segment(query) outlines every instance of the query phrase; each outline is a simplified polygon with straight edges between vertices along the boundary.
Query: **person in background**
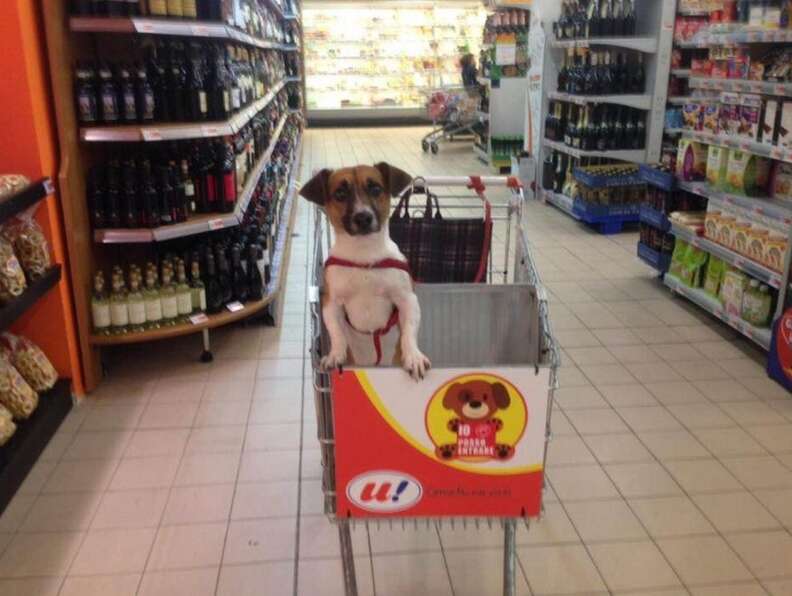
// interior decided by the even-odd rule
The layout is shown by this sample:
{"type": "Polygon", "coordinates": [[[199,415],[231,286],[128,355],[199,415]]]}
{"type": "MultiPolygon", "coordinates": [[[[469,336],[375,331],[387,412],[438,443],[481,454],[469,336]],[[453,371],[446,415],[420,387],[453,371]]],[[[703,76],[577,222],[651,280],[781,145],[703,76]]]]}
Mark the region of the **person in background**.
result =
{"type": "Polygon", "coordinates": [[[478,86],[477,77],[478,74],[473,54],[467,53],[460,58],[460,64],[462,68],[462,82],[464,87],[469,88],[478,86]]]}

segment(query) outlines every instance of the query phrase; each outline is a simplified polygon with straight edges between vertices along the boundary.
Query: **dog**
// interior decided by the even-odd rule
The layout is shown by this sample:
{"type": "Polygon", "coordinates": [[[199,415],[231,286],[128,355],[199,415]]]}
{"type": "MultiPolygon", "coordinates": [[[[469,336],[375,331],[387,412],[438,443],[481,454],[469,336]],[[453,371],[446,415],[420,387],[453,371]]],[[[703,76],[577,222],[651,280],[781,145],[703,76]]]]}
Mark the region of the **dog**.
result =
{"type": "Polygon", "coordinates": [[[458,457],[491,457],[503,460],[511,458],[514,454],[514,447],[497,442],[497,432],[503,428],[503,422],[495,416],[496,412],[509,407],[511,400],[507,390],[503,384],[476,380],[463,383],[453,383],[443,397],[443,407],[453,411],[457,416],[449,421],[447,426],[450,431],[457,435],[457,442],[438,446],[435,451],[438,458],[448,460],[458,457]]]}
{"type": "Polygon", "coordinates": [[[389,236],[390,200],[411,183],[412,177],[403,171],[386,163],[379,163],[373,166],[362,165],[334,170],[322,169],[300,189],[301,196],[323,208],[335,233],[335,238],[325,265],[324,279],[326,291],[322,294],[322,315],[330,340],[330,351],[320,362],[323,370],[340,369],[346,364],[369,366],[387,361],[400,365],[416,380],[423,379],[432,364],[418,347],[417,336],[420,323],[420,308],[405,257],[389,236]],[[387,358],[382,345],[387,340],[393,355],[387,358]]]}

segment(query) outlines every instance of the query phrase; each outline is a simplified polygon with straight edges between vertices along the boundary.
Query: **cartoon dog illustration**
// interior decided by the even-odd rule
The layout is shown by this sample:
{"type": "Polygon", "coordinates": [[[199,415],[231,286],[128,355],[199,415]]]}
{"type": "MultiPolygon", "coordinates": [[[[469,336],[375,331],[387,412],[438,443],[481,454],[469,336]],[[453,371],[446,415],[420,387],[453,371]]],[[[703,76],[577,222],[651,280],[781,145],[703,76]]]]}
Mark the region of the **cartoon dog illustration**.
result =
{"type": "Polygon", "coordinates": [[[446,392],[443,399],[443,405],[446,409],[455,411],[456,417],[448,421],[448,429],[457,435],[457,442],[441,445],[436,448],[436,455],[443,460],[466,457],[486,457],[504,460],[511,458],[514,454],[514,446],[497,443],[497,432],[503,428],[503,421],[495,416],[498,410],[503,410],[509,407],[511,399],[504,384],[475,380],[462,383],[453,383],[446,392]]]}

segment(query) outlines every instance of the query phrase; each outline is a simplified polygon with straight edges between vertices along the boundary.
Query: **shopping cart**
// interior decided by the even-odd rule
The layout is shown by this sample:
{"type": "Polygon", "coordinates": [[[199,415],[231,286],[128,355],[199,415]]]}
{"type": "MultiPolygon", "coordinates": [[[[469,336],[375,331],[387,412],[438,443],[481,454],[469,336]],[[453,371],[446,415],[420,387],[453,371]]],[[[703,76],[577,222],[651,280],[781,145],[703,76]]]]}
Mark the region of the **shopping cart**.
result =
{"type": "Polygon", "coordinates": [[[541,514],[547,444],[559,356],[549,323],[547,300],[531,256],[522,223],[523,191],[514,177],[434,177],[421,180],[422,186],[475,189],[475,200],[485,200],[485,187],[509,187],[509,201],[491,204],[493,212],[504,212],[508,230],[516,220],[518,227],[512,280],[505,265],[502,275],[488,275],[490,283],[446,284],[420,284],[415,288],[423,311],[418,343],[434,364],[422,382],[415,382],[398,367],[351,367],[326,373],[318,365],[328,346],[320,305],[324,261],[331,237],[322,212],[316,209],[313,285],[311,293],[312,359],[319,442],[322,450],[324,511],[338,526],[346,596],[357,596],[351,525],[362,524],[401,523],[403,527],[425,525],[501,525],[504,529],[503,594],[515,596],[516,523],[526,524],[541,514]],[[483,407],[484,397],[491,398],[484,417],[470,410],[483,407]]]}
{"type": "Polygon", "coordinates": [[[433,130],[422,138],[421,145],[423,152],[431,151],[434,155],[439,151],[438,141],[445,140],[453,141],[455,137],[462,135],[475,135],[475,127],[481,126],[478,111],[480,92],[478,87],[449,87],[432,90],[427,103],[427,114],[433,125],[433,130]]]}

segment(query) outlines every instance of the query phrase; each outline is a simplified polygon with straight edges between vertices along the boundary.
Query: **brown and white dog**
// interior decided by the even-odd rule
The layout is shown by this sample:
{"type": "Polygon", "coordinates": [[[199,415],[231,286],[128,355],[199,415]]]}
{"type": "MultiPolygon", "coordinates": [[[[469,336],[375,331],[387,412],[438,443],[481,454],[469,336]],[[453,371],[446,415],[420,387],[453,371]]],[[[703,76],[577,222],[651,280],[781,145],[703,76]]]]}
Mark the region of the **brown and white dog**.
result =
{"type": "Polygon", "coordinates": [[[367,366],[388,362],[401,365],[415,380],[422,379],[432,364],[417,346],[417,335],[420,323],[420,309],[405,257],[389,236],[390,199],[404,189],[413,180],[407,173],[386,163],[379,163],[372,167],[363,165],[335,170],[323,169],[302,187],[300,194],[310,201],[322,206],[335,233],[335,238],[325,265],[325,291],[322,297],[322,315],[330,340],[330,351],[321,361],[322,369],[328,370],[348,364],[367,366]]]}

